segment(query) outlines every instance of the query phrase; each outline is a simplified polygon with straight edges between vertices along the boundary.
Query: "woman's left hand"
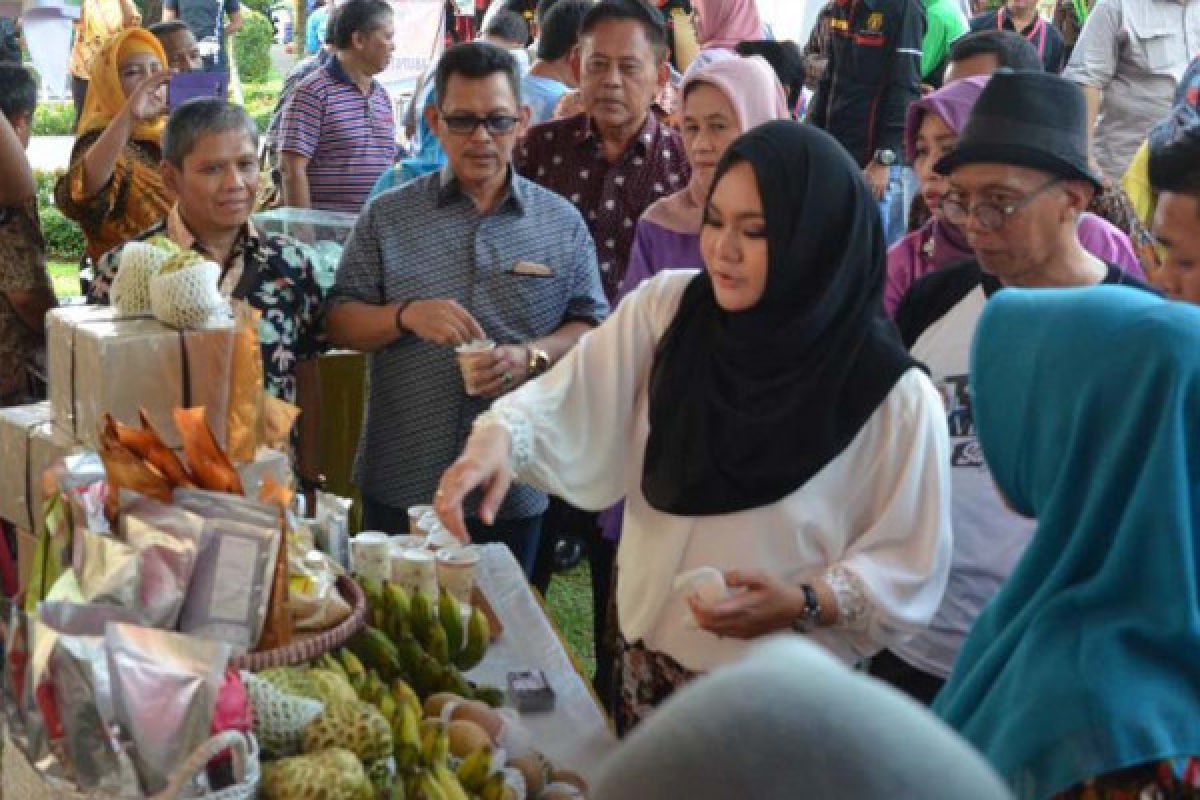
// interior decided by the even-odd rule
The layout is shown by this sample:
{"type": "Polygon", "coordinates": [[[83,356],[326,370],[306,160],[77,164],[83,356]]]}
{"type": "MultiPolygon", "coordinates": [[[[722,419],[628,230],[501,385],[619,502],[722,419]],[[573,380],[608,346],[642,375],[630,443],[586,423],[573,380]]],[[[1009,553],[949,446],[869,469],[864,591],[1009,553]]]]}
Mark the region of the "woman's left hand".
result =
{"type": "Polygon", "coordinates": [[[764,572],[742,572],[734,570],[724,573],[727,588],[744,590],[711,606],[699,605],[693,597],[687,600],[700,628],[718,636],[745,639],[750,639],[787,629],[802,614],[805,607],[805,597],[802,589],[764,572]]]}

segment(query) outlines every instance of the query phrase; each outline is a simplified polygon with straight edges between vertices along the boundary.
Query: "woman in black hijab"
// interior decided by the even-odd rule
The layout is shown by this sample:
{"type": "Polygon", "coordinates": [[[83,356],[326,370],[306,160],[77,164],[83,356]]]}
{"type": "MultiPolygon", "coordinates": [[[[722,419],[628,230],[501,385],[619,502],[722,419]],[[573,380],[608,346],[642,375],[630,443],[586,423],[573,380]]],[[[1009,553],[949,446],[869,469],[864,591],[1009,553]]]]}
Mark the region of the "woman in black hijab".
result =
{"type": "Polygon", "coordinates": [[[876,206],[854,163],[834,139],[814,128],[780,120],[739,137],[718,167],[700,239],[705,271],[666,271],[627,297],[609,320],[587,336],[551,372],[496,402],[479,420],[463,454],[443,477],[434,504],[451,530],[465,539],[461,506],[466,493],[482,487],[481,517],[490,521],[514,476],[583,508],[605,508],[624,495],[627,503],[618,559],[618,729],[625,730],[688,678],[740,657],[750,639],[778,631],[804,632],[850,664],[927,625],[942,596],[950,560],[948,445],[940,399],[924,374],[912,363],[881,313],[885,250],[876,206]],[[706,584],[676,580],[706,566],[706,584]]]}

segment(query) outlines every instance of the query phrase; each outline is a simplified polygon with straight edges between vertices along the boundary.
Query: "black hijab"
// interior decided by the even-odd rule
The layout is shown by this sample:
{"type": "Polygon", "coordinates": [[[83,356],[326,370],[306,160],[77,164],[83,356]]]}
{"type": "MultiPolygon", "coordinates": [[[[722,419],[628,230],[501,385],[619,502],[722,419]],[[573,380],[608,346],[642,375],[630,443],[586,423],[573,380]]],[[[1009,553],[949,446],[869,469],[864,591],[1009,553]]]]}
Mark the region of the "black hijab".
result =
{"type": "Polygon", "coordinates": [[[691,516],[730,513],[774,503],[802,486],[847,446],[907,369],[914,365],[881,309],[887,255],[877,206],[853,160],[833,138],[818,128],[777,120],[745,133],[732,145],[716,169],[714,188],[731,167],[744,161],[753,167],[763,204],[768,243],[768,273],[763,297],[753,309],[727,314],[717,304],[709,275],[703,271],[686,288],[679,308],[656,353],[649,384],[649,436],[641,486],[651,506],[663,512],[691,516]]]}

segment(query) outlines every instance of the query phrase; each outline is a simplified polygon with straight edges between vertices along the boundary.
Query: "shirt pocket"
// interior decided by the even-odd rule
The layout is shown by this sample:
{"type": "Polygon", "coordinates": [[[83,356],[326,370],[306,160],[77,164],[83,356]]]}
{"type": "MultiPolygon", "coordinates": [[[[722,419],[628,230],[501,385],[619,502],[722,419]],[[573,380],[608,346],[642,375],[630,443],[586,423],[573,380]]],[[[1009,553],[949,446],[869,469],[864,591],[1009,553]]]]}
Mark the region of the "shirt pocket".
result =
{"type": "Polygon", "coordinates": [[[1182,19],[1171,20],[1168,14],[1147,9],[1143,9],[1140,14],[1132,14],[1129,21],[1130,33],[1130,42],[1135,62],[1142,66],[1148,71],[1154,73],[1172,73],[1181,59],[1186,63],[1187,57],[1182,52],[1184,48],[1182,31],[1178,27],[1184,23],[1182,19]]]}
{"type": "Polygon", "coordinates": [[[490,271],[484,275],[481,282],[482,296],[476,298],[477,307],[482,300],[481,313],[497,318],[500,325],[519,338],[533,338],[546,335],[559,327],[566,305],[566,281],[558,272],[552,277],[516,274],[511,267],[503,270],[490,271]]]}

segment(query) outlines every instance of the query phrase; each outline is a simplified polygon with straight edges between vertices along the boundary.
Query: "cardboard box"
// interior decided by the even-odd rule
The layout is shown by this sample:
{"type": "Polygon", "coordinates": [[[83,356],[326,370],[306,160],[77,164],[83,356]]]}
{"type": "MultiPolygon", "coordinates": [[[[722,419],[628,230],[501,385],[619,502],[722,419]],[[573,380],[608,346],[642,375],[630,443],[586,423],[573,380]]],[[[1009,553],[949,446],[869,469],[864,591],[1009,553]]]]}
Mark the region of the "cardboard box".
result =
{"type": "Polygon", "coordinates": [[[31,479],[36,476],[31,470],[33,464],[30,458],[34,433],[40,428],[51,427],[52,412],[48,401],[31,405],[11,407],[0,409],[0,517],[20,528],[30,531],[35,530],[34,521],[40,506],[35,499],[41,492],[35,494],[31,479]]]}
{"type": "Polygon", "coordinates": [[[182,444],[171,415],[175,408],[203,406],[218,443],[225,445],[231,361],[235,335],[232,327],[201,330],[178,331],[148,317],[122,317],[112,308],[74,307],[56,309],[47,315],[49,394],[56,425],[91,449],[98,449],[99,432],[105,412],[127,425],[139,425],[138,410],[142,407],[168,447],[177,448],[182,444]]]}

